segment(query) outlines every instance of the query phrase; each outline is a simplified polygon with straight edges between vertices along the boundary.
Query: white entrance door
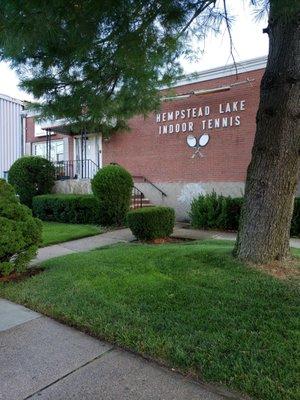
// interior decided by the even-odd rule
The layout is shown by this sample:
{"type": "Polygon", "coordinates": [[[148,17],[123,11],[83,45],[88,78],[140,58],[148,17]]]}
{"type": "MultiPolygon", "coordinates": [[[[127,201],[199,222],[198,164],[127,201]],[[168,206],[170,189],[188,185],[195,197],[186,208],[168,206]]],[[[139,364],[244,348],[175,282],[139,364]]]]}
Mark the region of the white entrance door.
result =
{"type": "Polygon", "coordinates": [[[96,135],[95,134],[96,146],[96,155],[97,163],[99,168],[102,168],[102,135],[100,134],[96,135]]]}
{"type": "Polygon", "coordinates": [[[83,153],[81,147],[81,137],[75,137],[75,152],[76,174],[80,179],[84,178],[91,179],[102,165],[102,140],[101,135],[91,134],[87,136],[85,148],[83,146],[83,153]]]}

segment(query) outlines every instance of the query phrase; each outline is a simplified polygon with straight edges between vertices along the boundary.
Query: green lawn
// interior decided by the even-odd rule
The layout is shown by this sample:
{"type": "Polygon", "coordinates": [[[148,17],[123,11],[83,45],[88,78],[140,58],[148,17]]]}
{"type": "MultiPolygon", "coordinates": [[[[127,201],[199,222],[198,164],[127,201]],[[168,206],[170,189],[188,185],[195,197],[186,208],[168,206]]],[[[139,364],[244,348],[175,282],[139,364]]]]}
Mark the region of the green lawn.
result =
{"type": "Polygon", "coordinates": [[[78,239],[83,237],[92,236],[101,233],[101,229],[98,227],[93,225],[73,224],[62,223],[50,222],[43,222],[42,241],[42,247],[46,246],[75,239],[78,239]]]}
{"type": "Polygon", "coordinates": [[[44,263],[46,271],[22,282],[0,285],[0,296],[26,305],[32,308],[106,340],[153,358],[167,365],[205,380],[218,382],[248,394],[257,399],[272,400],[298,399],[296,362],[299,349],[299,297],[295,280],[280,280],[253,268],[245,267],[231,257],[232,243],[221,241],[206,241],[206,242],[160,245],[125,244],[59,258],[44,263]]]}

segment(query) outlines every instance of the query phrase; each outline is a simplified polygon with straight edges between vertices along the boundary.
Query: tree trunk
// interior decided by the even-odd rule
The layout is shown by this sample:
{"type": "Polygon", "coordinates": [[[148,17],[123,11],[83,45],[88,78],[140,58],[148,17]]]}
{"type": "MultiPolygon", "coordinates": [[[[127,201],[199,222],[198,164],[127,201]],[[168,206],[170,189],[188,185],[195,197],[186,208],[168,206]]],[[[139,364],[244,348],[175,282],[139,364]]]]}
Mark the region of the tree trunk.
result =
{"type": "Polygon", "coordinates": [[[290,12],[279,10],[274,6],[275,0],[271,0],[271,6],[267,31],[269,35],[269,54],[266,69],[261,83],[260,94],[260,102],[256,119],[257,125],[251,163],[248,168],[245,191],[245,200],[242,212],[238,236],[234,253],[239,259],[256,263],[267,263],[276,260],[284,260],[290,256],[289,247],[290,228],[295,194],[299,175],[300,159],[300,34],[299,22],[300,18],[300,3],[295,2],[294,9],[292,13],[288,5],[289,0],[282,1],[290,12]]]}

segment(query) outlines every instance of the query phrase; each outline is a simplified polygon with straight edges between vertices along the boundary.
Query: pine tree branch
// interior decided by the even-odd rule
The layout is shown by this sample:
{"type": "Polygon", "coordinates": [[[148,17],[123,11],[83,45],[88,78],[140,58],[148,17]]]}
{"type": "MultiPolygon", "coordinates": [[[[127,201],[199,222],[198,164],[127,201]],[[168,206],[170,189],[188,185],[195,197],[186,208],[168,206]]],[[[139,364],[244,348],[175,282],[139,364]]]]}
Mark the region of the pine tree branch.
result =
{"type": "Polygon", "coordinates": [[[224,13],[224,17],[227,30],[229,38],[230,44],[230,54],[233,60],[234,65],[236,74],[237,76],[238,72],[237,65],[233,50],[234,50],[233,41],[230,24],[228,14],[226,0],[223,0],[224,13]]]}
{"type": "Polygon", "coordinates": [[[214,7],[216,3],[216,0],[209,0],[207,1],[201,1],[200,3],[200,7],[197,9],[196,10],[193,15],[188,22],[184,27],[179,33],[179,36],[186,32],[187,30],[195,19],[204,11],[210,6],[213,4],[214,7]]]}

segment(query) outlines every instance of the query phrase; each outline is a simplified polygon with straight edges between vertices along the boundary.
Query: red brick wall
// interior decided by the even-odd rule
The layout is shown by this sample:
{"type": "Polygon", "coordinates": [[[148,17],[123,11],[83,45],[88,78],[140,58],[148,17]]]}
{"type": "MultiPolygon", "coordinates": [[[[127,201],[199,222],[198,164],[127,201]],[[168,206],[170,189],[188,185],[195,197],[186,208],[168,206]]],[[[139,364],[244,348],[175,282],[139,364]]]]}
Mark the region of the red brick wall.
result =
{"type": "MultiPolygon", "coordinates": [[[[229,181],[233,182],[244,181],[248,164],[250,160],[255,131],[255,120],[259,97],[259,88],[263,70],[238,74],[238,81],[254,78],[253,82],[232,87],[229,91],[203,95],[194,95],[190,98],[162,103],[160,113],[196,107],[210,106],[211,112],[208,117],[180,119],[176,122],[194,122],[194,136],[199,137],[201,133],[206,132],[210,134],[210,141],[201,151],[203,157],[191,158],[195,151],[186,145],[186,138],[189,133],[177,133],[159,134],[155,114],[151,114],[146,120],[140,116],[132,118],[130,122],[131,131],[114,134],[109,141],[103,143],[103,164],[117,162],[126,168],[134,175],[142,175],[155,182],[172,182],[181,181],[190,182],[229,181]],[[226,115],[218,112],[220,103],[235,102],[233,101],[245,100],[245,110],[228,114],[230,116],[240,115],[240,126],[202,130],[201,123],[203,119],[222,117],[226,115]]],[[[193,84],[182,86],[175,89],[177,93],[183,93],[190,90],[214,88],[221,85],[226,85],[238,82],[236,75],[193,84]]]]}
{"type": "Polygon", "coordinates": [[[34,131],[35,127],[34,122],[34,118],[30,117],[27,117],[26,120],[26,136],[25,141],[27,142],[31,142],[35,141],[34,131]]]}

